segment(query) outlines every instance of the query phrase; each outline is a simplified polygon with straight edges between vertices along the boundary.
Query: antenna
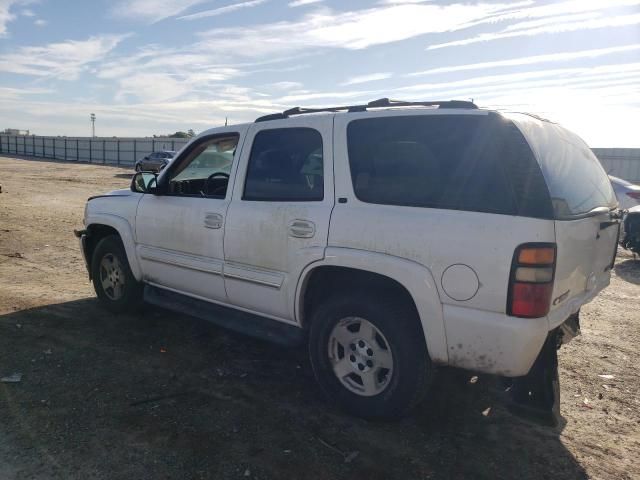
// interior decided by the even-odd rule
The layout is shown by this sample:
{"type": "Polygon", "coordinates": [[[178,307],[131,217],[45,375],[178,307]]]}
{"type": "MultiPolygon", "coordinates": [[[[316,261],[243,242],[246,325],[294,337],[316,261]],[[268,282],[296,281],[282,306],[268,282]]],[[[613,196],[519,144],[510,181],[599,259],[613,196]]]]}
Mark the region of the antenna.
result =
{"type": "Polygon", "coordinates": [[[228,117],[225,117],[225,126],[228,126],[228,117]]]}

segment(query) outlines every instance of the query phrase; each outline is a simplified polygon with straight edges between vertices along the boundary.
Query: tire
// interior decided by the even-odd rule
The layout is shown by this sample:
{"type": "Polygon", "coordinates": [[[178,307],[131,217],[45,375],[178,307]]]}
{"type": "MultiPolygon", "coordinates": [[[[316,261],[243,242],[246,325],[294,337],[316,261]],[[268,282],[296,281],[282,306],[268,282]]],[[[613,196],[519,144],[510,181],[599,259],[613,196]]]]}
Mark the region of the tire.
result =
{"type": "Polygon", "coordinates": [[[413,305],[406,305],[400,301],[385,298],[382,292],[332,295],[312,312],[309,336],[309,350],[312,367],[317,381],[328,398],[353,415],[365,418],[396,418],[405,415],[423,399],[435,373],[428,355],[421,326],[413,305]],[[363,346],[358,342],[360,338],[368,342],[363,346]],[[391,357],[391,369],[383,367],[387,364],[391,357]],[[369,324],[375,328],[372,339],[369,324]],[[340,371],[341,380],[335,371],[340,371]],[[339,356],[342,348],[344,356],[339,356]],[[372,384],[371,371],[374,379],[372,384]]]}
{"type": "Polygon", "coordinates": [[[143,296],[143,284],[135,279],[131,271],[121,239],[116,235],[110,235],[100,240],[94,250],[91,265],[92,278],[95,291],[100,302],[109,310],[115,313],[119,313],[136,310],[141,305],[143,296]],[[110,272],[108,267],[113,268],[110,272]]]}

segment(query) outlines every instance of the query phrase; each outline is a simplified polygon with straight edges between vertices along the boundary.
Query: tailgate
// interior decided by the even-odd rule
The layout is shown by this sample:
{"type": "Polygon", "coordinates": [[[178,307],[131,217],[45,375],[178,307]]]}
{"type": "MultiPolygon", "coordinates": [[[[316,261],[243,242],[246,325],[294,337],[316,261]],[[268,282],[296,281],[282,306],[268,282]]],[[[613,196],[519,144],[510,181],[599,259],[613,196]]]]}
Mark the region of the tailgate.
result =
{"type": "Polygon", "coordinates": [[[549,315],[550,329],[563,322],[571,314],[577,312],[581,305],[590,301],[595,295],[609,284],[612,265],[617,247],[618,234],[620,226],[619,221],[612,219],[608,209],[601,209],[601,212],[588,217],[571,220],[559,220],[555,222],[557,250],[557,258],[555,278],[551,309],[549,315]]]}

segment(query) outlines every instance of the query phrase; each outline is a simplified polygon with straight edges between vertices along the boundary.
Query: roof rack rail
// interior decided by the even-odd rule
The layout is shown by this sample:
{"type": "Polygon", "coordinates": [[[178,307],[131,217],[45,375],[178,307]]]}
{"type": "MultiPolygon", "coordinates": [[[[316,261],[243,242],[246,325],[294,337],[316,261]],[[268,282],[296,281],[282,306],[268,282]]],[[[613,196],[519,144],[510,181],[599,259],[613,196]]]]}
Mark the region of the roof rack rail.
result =
{"type": "Polygon", "coordinates": [[[356,105],[316,108],[294,107],[283,112],[265,115],[256,119],[255,122],[261,122],[288,118],[292,116],[314,113],[325,112],[362,112],[372,108],[399,107],[410,107],[417,106],[445,108],[454,108],[477,109],[477,105],[474,102],[458,100],[436,101],[415,102],[394,100],[387,98],[383,98],[361,105],[356,105]]]}

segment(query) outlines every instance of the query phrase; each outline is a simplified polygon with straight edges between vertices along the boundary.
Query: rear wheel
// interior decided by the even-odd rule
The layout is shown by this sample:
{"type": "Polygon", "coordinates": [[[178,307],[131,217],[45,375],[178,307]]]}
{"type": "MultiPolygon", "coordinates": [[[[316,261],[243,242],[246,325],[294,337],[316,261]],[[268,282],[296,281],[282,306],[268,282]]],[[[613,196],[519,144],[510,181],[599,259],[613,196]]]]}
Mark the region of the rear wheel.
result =
{"type": "Polygon", "coordinates": [[[309,339],[310,356],[315,376],[327,396],[353,415],[369,418],[399,417],[406,413],[423,399],[433,372],[420,326],[414,308],[392,300],[378,300],[381,295],[363,293],[333,296],[322,303],[312,314],[309,339]]]}
{"type": "Polygon", "coordinates": [[[105,307],[114,312],[118,313],[134,309],[140,305],[142,301],[143,284],[135,279],[131,271],[125,251],[120,238],[114,234],[99,240],[94,251],[91,265],[94,288],[99,299],[105,307]]]}

